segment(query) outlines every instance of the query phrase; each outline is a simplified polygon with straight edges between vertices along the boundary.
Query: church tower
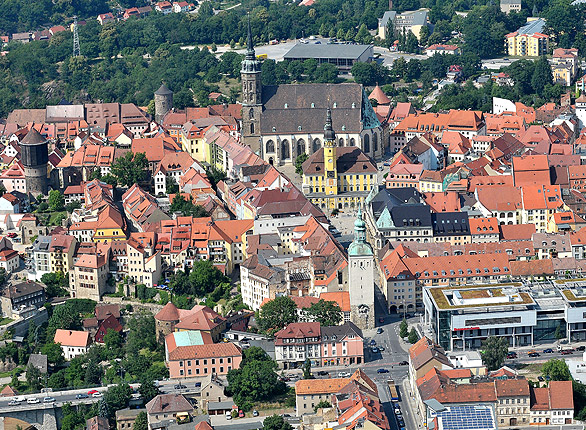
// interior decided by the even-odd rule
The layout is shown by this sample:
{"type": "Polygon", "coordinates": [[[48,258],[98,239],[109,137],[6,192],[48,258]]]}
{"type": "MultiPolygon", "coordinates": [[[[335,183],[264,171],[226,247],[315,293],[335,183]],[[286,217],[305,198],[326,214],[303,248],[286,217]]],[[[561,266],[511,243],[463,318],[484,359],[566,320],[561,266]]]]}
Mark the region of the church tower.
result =
{"type": "Polygon", "coordinates": [[[262,110],[262,92],[261,69],[261,63],[256,57],[252,39],[250,23],[250,17],[248,17],[247,48],[245,58],[242,63],[241,75],[242,87],[242,119],[243,129],[242,131],[243,143],[249,146],[260,156],[260,117],[262,110]]]}
{"type": "Polygon", "coordinates": [[[354,239],[348,248],[349,272],[349,293],[351,313],[350,320],[362,329],[374,328],[375,322],[374,300],[375,296],[374,291],[375,287],[374,282],[374,256],[372,248],[366,241],[366,226],[362,216],[362,210],[359,208],[355,225],[354,239]]]}
{"type": "MultiPolygon", "coordinates": [[[[337,195],[338,188],[337,187],[337,172],[336,149],[336,137],[332,126],[331,111],[328,107],[327,112],[326,123],[324,127],[324,168],[325,194],[328,196],[333,195],[337,195]]],[[[330,205],[335,205],[335,199],[330,199],[330,205]]],[[[333,209],[334,207],[329,208],[333,209]]]]}

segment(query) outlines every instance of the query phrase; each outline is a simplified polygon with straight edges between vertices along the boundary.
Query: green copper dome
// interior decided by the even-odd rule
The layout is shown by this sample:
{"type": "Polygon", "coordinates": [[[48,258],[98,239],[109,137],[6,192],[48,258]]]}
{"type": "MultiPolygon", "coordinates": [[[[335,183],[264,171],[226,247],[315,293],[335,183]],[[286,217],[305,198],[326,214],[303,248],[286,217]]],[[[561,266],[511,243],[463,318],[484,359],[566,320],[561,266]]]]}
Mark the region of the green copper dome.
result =
{"type": "Polygon", "coordinates": [[[366,226],[364,221],[362,218],[362,212],[360,207],[354,224],[355,228],[354,240],[350,245],[348,249],[348,256],[370,256],[374,255],[370,244],[366,242],[366,226]]]}

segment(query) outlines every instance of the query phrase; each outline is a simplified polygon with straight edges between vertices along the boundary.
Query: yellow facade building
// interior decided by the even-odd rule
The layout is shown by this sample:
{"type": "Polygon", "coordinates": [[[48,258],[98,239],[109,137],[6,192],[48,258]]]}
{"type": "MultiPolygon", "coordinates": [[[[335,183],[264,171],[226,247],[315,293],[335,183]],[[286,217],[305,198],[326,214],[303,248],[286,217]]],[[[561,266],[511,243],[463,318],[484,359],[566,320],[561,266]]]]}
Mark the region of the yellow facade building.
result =
{"type": "Polygon", "coordinates": [[[303,164],[303,182],[302,189],[307,198],[315,205],[322,209],[332,210],[336,209],[355,208],[362,204],[373,186],[377,184],[377,170],[376,165],[359,147],[337,147],[335,134],[333,130],[331,119],[331,112],[328,108],[326,123],[324,130],[324,147],[313,153],[303,164]]]}
{"type": "Polygon", "coordinates": [[[509,56],[525,56],[536,57],[548,54],[549,42],[549,36],[543,33],[545,25],[545,20],[539,18],[528,22],[527,24],[515,32],[507,34],[506,37],[507,51],[509,56]]]}

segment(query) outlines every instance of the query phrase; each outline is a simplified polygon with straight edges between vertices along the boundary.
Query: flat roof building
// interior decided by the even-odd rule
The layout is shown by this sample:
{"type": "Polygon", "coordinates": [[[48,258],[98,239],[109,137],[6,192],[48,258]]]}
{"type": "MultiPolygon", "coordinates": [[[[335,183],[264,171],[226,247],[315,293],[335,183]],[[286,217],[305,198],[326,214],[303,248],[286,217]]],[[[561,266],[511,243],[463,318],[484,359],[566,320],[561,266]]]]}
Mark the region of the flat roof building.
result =
{"type": "Polygon", "coordinates": [[[284,60],[289,61],[304,61],[308,59],[313,59],[317,60],[319,64],[328,63],[334,64],[343,73],[348,73],[355,62],[371,62],[374,55],[372,45],[357,45],[335,44],[297,44],[284,55],[284,60]]]}

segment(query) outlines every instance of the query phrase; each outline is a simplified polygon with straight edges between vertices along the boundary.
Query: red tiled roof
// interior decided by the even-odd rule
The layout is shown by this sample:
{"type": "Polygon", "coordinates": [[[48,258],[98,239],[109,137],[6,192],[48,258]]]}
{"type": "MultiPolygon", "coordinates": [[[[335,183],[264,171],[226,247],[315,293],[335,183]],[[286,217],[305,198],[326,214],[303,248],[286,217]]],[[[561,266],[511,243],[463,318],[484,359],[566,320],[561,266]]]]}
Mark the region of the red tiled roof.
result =
{"type": "Polygon", "coordinates": [[[221,357],[236,357],[242,355],[241,351],[234,343],[228,342],[229,343],[206,344],[202,345],[182,346],[178,347],[169,353],[169,361],[183,360],[188,359],[216,358],[221,357]]]}

